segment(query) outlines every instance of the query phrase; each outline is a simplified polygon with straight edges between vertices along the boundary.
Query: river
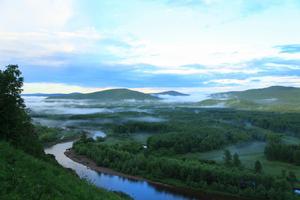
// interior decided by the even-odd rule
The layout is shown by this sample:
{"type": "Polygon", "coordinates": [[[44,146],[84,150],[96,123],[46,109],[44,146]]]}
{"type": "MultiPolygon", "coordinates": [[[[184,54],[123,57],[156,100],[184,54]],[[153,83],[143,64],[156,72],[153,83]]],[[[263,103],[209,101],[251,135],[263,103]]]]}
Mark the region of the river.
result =
{"type": "Polygon", "coordinates": [[[177,194],[176,191],[171,191],[165,188],[151,184],[146,181],[141,181],[133,180],[115,175],[106,174],[97,172],[79,163],[73,161],[64,154],[66,150],[72,147],[73,142],[64,142],[45,149],[45,153],[54,155],[59,164],[66,168],[73,169],[78,175],[80,177],[88,180],[97,186],[109,190],[116,191],[120,191],[125,193],[129,195],[136,200],[186,200],[197,199],[181,194],[177,194]]]}

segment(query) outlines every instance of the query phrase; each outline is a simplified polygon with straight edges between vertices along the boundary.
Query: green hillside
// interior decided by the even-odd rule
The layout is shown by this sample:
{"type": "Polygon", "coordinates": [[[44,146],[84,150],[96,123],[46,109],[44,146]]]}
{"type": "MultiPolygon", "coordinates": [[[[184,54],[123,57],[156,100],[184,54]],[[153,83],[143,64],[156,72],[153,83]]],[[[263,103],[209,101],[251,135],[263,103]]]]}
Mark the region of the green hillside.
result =
{"type": "Polygon", "coordinates": [[[57,96],[47,97],[50,99],[89,99],[105,101],[111,101],[130,100],[157,100],[160,98],[151,95],[140,92],[127,89],[109,89],[111,90],[106,90],[97,92],[82,94],[80,93],[57,96]]]}
{"type": "Polygon", "coordinates": [[[220,93],[213,94],[212,97],[217,97],[215,98],[221,97],[236,98],[244,100],[252,101],[256,101],[259,103],[269,103],[273,102],[280,103],[298,103],[298,102],[300,98],[300,88],[292,87],[277,86],[273,86],[271,87],[259,89],[254,89],[243,91],[239,91],[220,93]]]}
{"type": "Polygon", "coordinates": [[[71,172],[57,165],[39,159],[14,148],[6,142],[0,142],[0,186],[1,184],[0,193],[0,199],[6,200],[19,199],[30,199],[51,200],[55,199],[60,200],[116,200],[126,199],[117,194],[99,189],[83,180],[80,179],[71,172]]]}
{"type": "Polygon", "coordinates": [[[273,86],[267,88],[246,90],[244,91],[237,91],[221,93],[212,94],[211,97],[213,98],[199,102],[199,106],[214,106],[218,107],[220,106],[234,108],[239,109],[254,110],[275,111],[279,111],[300,112],[300,88],[279,86],[273,86]]]}

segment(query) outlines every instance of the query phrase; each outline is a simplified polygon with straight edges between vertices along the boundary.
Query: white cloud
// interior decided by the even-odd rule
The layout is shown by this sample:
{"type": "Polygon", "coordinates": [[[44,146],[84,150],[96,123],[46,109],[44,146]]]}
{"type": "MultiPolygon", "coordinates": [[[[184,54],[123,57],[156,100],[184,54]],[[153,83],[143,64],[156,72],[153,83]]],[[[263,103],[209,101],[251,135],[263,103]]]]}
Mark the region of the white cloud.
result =
{"type": "Polygon", "coordinates": [[[23,93],[27,94],[32,93],[66,93],[79,92],[86,93],[98,91],[103,90],[108,88],[87,87],[84,87],[76,85],[72,85],[61,83],[48,83],[44,82],[28,83],[25,82],[23,88],[23,93]]]}
{"type": "Polygon", "coordinates": [[[210,83],[216,84],[221,86],[230,87],[232,91],[233,90],[241,90],[253,88],[262,88],[276,85],[285,86],[289,86],[300,87],[300,76],[262,76],[260,77],[253,77],[245,79],[219,79],[211,80],[204,83],[207,84],[212,84],[210,83]]]}
{"type": "Polygon", "coordinates": [[[56,30],[64,27],[67,22],[69,21],[73,14],[72,5],[73,4],[72,0],[0,0],[0,11],[1,15],[0,22],[0,31],[13,31],[17,30],[20,31],[24,31],[49,30],[56,30]]]}

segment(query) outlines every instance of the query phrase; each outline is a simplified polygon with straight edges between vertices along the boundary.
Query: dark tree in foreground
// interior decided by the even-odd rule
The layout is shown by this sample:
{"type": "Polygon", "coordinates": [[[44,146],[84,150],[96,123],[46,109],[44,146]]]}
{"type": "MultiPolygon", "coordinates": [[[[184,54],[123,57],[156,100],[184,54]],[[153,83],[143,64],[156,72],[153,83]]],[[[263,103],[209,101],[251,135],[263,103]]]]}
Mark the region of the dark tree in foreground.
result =
{"type": "Polygon", "coordinates": [[[42,148],[38,141],[36,134],[34,132],[34,128],[32,124],[30,118],[26,112],[24,102],[21,96],[22,89],[23,83],[23,77],[21,77],[21,73],[17,65],[8,65],[4,71],[0,70],[0,140],[4,140],[8,141],[17,147],[20,148],[29,153],[37,155],[42,155],[42,148]]]}
{"type": "Polygon", "coordinates": [[[262,167],[261,162],[257,160],[255,163],[254,169],[255,171],[255,173],[262,173],[262,167]]]}

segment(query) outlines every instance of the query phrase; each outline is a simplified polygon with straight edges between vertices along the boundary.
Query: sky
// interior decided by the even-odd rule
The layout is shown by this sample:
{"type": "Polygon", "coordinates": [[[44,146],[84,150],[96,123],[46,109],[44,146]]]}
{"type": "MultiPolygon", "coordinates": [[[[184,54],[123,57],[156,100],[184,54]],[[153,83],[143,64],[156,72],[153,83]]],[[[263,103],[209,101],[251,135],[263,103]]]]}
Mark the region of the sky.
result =
{"type": "Polygon", "coordinates": [[[300,0],[125,0],[0,0],[0,69],[4,69],[8,64],[18,64],[25,78],[24,93],[50,93],[89,92],[112,88],[129,88],[147,92],[167,90],[177,90],[188,93],[203,92],[213,92],[259,88],[277,85],[300,87],[300,0]]]}

